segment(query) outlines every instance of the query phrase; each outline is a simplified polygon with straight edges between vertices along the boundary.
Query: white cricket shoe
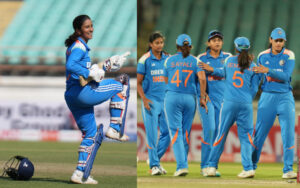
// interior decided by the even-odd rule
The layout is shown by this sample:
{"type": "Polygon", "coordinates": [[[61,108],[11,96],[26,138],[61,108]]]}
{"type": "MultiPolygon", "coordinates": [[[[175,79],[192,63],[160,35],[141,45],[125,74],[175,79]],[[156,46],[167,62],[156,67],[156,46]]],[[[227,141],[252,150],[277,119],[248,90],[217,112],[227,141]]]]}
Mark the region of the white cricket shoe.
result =
{"type": "Polygon", "coordinates": [[[255,171],[254,170],[250,170],[246,171],[243,170],[242,172],[237,175],[237,177],[242,178],[253,178],[255,175],[255,171]]]}
{"type": "Polygon", "coordinates": [[[152,176],[157,175],[161,175],[162,173],[160,169],[161,168],[159,168],[156,166],[155,166],[151,168],[151,174],[152,176]]]}
{"type": "Polygon", "coordinates": [[[186,168],[182,169],[180,169],[175,172],[174,175],[175,176],[186,176],[188,173],[188,169],[186,168]]]}
{"type": "Polygon", "coordinates": [[[83,184],[98,184],[98,181],[92,178],[94,177],[90,176],[86,179],[88,180],[83,181],[83,184]]]}
{"type": "Polygon", "coordinates": [[[111,127],[109,127],[109,129],[107,131],[105,136],[111,139],[114,139],[120,141],[128,141],[129,139],[130,138],[126,135],[124,133],[122,137],[120,137],[120,133],[116,130],[111,127]]]}
{"type": "Polygon", "coordinates": [[[208,167],[207,172],[207,176],[210,177],[215,177],[216,175],[216,171],[217,171],[215,167],[208,167]]]}
{"type": "Polygon", "coordinates": [[[167,174],[167,172],[162,166],[161,164],[159,168],[160,170],[163,175],[167,174]]]}
{"type": "Polygon", "coordinates": [[[201,174],[205,177],[207,177],[209,175],[207,174],[208,168],[204,168],[201,170],[201,174]]]}
{"type": "Polygon", "coordinates": [[[89,176],[87,180],[83,181],[82,182],[83,174],[85,174],[81,171],[76,169],[71,177],[71,182],[78,184],[98,184],[98,181],[97,181],[92,178],[92,176],[89,176]]]}
{"type": "Polygon", "coordinates": [[[75,170],[72,176],[71,177],[71,182],[79,184],[83,184],[82,183],[83,172],[78,170],[75,170]]]}
{"type": "Polygon", "coordinates": [[[293,172],[294,171],[290,171],[288,172],[283,174],[282,177],[284,179],[296,179],[297,177],[297,173],[293,172]]]}

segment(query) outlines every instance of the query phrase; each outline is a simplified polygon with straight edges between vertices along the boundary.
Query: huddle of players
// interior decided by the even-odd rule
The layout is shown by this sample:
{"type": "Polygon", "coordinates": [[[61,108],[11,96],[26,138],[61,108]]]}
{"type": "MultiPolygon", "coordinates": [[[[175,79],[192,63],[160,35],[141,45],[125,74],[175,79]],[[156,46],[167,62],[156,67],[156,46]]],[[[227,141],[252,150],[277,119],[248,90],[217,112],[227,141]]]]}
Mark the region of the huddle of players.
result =
{"type": "Polygon", "coordinates": [[[201,164],[201,172],[203,176],[218,176],[222,175],[217,171],[220,157],[223,151],[227,135],[231,126],[236,122],[241,146],[241,155],[243,170],[237,177],[244,178],[254,177],[263,144],[277,116],[280,124],[283,144],[284,165],[282,178],[289,179],[298,176],[293,171],[294,142],[295,106],[291,84],[291,76],[294,68],[295,60],[294,53],[284,47],[286,39],[285,30],[276,27],[271,33],[269,40],[270,44],[269,48],[258,55],[257,63],[253,63],[253,55],[249,54],[250,42],[246,37],[239,37],[234,40],[236,56],[222,51],[223,37],[221,32],[214,30],[209,33],[206,52],[196,57],[189,54],[192,47],[192,40],[188,35],[184,34],[179,35],[176,41],[177,53],[171,56],[163,51],[164,41],[163,35],[158,32],[153,33],[149,39],[149,51],[139,59],[137,70],[137,89],[142,101],[142,112],[147,138],[147,145],[149,156],[149,163],[152,175],[166,174],[166,170],[160,165],[160,160],[171,142],[178,167],[173,176],[184,176],[188,174],[188,163],[187,159],[189,148],[189,141],[190,131],[197,106],[201,118],[203,129],[201,164]],[[252,103],[261,82],[262,93],[259,100],[256,125],[254,132],[252,103]],[[160,130],[160,136],[157,140],[158,132],[158,126],[160,130]]]}

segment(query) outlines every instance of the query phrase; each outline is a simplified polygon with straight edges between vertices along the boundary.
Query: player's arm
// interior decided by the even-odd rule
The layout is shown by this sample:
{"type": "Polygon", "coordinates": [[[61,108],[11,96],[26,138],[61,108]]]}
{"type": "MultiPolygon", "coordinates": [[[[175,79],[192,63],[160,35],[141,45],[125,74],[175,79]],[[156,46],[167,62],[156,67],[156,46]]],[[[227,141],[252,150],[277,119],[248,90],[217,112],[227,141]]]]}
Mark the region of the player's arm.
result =
{"type": "Polygon", "coordinates": [[[209,100],[208,94],[206,92],[206,76],[204,71],[198,71],[197,74],[200,86],[200,106],[205,108],[206,112],[208,112],[207,105],[206,105],[208,100],[209,100]]]}
{"type": "MultiPolygon", "coordinates": [[[[260,73],[254,73],[251,78],[251,84],[252,98],[254,99],[257,93],[259,86],[262,76],[262,74],[260,73]]],[[[257,67],[257,65],[253,63],[253,64],[252,71],[254,67],[257,67]]]]}
{"type": "Polygon", "coordinates": [[[87,79],[90,71],[85,67],[84,67],[78,63],[82,58],[83,57],[85,52],[81,49],[80,48],[76,48],[72,50],[71,54],[70,54],[66,63],[66,70],[77,75],[81,75],[83,78],[87,79]]]}
{"type": "Polygon", "coordinates": [[[261,64],[258,64],[260,65],[253,70],[257,73],[267,73],[267,75],[273,78],[280,80],[284,82],[286,82],[290,81],[290,76],[291,78],[292,74],[295,64],[295,57],[293,52],[291,50],[289,56],[289,57],[287,61],[284,63],[283,67],[283,71],[275,69],[273,69],[266,67],[261,64]]]}

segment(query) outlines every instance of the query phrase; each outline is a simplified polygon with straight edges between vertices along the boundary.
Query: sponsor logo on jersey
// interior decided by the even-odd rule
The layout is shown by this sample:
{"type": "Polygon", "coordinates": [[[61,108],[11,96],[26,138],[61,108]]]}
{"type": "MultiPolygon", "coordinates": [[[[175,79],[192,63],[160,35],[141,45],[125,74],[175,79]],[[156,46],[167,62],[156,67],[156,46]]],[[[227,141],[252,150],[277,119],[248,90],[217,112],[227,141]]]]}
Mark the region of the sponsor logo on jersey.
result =
{"type": "Polygon", "coordinates": [[[163,69],[160,69],[156,70],[151,70],[151,75],[162,75],[163,73],[163,69]]]}
{"type": "Polygon", "coordinates": [[[280,60],[279,62],[280,66],[282,66],[286,63],[285,62],[284,60],[280,60]]]}

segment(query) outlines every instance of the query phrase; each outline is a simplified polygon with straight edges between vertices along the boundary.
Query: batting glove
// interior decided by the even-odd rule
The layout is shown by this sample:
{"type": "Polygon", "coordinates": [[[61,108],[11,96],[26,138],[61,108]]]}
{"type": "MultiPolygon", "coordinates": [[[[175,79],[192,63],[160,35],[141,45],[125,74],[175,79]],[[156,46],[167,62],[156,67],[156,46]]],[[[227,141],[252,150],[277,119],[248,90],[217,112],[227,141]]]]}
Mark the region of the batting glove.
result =
{"type": "Polygon", "coordinates": [[[88,70],[90,70],[89,77],[90,77],[97,82],[99,82],[103,80],[105,73],[105,72],[102,68],[101,70],[97,64],[93,64],[95,65],[92,65],[90,69],[88,70]]]}
{"type": "Polygon", "coordinates": [[[104,69],[110,71],[114,72],[119,70],[123,65],[125,62],[127,58],[126,58],[129,54],[130,56],[130,52],[127,52],[121,55],[116,55],[111,57],[107,60],[105,61],[104,65],[104,69]]]}

